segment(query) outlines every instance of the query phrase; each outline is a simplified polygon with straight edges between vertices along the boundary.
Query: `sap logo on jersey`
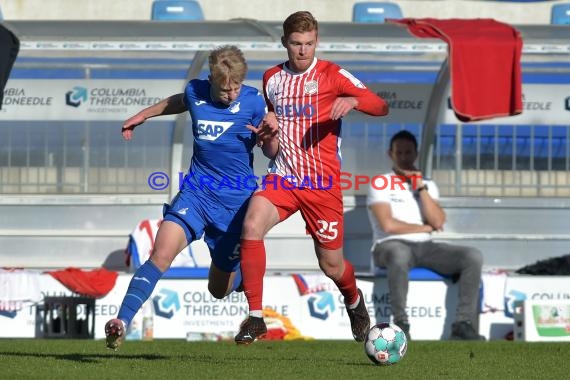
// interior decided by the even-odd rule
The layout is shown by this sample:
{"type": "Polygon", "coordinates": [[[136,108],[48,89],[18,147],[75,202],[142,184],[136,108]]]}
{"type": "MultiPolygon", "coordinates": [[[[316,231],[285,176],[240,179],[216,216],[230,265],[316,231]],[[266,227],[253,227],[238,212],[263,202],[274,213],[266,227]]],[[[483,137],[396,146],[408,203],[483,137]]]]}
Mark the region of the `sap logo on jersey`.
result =
{"type": "Polygon", "coordinates": [[[299,104],[297,105],[290,105],[276,106],[275,111],[278,116],[291,117],[304,117],[311,118],[315,113],[315,107],[311,104],[299,104]]]}
{"type": "Polygon", "coordinates": [[[207,120],[198,120],[197,125],[197,129],[198,139],[203,140],[214,141],[229,129],[234,123],[232,122],[211,121],[207,120]]]}

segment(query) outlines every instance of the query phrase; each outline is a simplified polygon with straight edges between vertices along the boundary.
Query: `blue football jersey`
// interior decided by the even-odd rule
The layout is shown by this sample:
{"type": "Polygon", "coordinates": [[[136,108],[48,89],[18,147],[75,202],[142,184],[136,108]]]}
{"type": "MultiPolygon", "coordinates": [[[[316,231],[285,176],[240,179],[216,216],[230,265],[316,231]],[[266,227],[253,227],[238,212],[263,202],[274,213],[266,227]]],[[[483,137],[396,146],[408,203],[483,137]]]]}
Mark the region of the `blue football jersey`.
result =
{"type": "Polygon", "coordinates": [[[258,126],[266,113],[266,106],[262,94],[256,89],[250,86],[242,85],[239,97],[228,106],[212,100],[210,94],[210,81],[194,79],[190,81],[186,87],[184,100],[191,116],[194,141],[193,146],[193,154],[188,174],[185,179],[185,186],[195,189],[207,197],[212,198],[230,208],[241,206],[255,188],[255,179],[253,171],[253,151],[256,141],[255,134],[245,127],[249,124],[258,126]]]}

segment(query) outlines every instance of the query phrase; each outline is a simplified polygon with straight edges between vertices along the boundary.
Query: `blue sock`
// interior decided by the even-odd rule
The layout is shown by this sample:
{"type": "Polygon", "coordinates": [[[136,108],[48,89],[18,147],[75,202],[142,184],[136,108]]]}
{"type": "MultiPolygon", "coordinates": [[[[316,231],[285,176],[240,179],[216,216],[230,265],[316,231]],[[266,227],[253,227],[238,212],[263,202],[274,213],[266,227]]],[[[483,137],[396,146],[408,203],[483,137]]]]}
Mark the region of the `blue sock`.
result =
{"type": "Polygon", "coordinates": [[[236,289],[242,284],[242,280],[241,269],[239,265],[238,263],[238,266],[235,271],[235,275],[234,280],[232,286],[232,292],[237,290],[236,289]]]}
{"type": "Polygon", "coordinates": [[[149,259],[144,264],[139,267],[134,274],[131,280],[118,313],[118,318],[126,323],[127,327],[129,325],[137,312],[141,308],[143,303],[149,298],[153,291],[157,282],[159,281],[163,274],[149,259]]]}

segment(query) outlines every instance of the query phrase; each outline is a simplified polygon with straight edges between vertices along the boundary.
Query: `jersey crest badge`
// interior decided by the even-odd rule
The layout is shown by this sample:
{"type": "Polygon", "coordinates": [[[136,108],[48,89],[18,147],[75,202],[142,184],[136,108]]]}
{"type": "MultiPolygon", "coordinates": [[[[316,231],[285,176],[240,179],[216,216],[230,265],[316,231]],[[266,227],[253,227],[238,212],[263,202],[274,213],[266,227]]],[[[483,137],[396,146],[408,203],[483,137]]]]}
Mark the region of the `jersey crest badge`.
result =
{"type": "Polygon", "coordinates": [[[240,102],[235,102],[233,103],[232,103],[229,109],[230,112],[234,114],[240,111],[240,102]]]}
{"type": "Polygon", "coordinates": [[[316,80],[312,80],[307,82],[306,82],[304,86],[304,90],[305,94],[309,95],[313,95],[317,93],[318,89],[318,83],[316,80]]]}

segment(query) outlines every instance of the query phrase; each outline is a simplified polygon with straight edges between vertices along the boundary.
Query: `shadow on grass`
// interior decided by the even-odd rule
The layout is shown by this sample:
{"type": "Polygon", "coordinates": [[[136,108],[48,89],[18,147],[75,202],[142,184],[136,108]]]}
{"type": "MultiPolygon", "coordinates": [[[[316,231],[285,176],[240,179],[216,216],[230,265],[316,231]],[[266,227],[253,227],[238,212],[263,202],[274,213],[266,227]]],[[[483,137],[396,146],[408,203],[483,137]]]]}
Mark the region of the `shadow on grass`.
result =
{"type": "Polygon", "coordinates": [[[126,355],[120,354],[116,355],[111,352],[107,354],[82,354],[78,353],[62,354],[37,353],[15,352],[0,352],[0,356],[4,356],[38,358],[49,358],[59,360],[64,360],[85,363],[92,363],[99,362],[101,359],[126,360],[140,359],[145,360],[159,360],[168,359],[168,356],[152,354],[126,355]]]}

